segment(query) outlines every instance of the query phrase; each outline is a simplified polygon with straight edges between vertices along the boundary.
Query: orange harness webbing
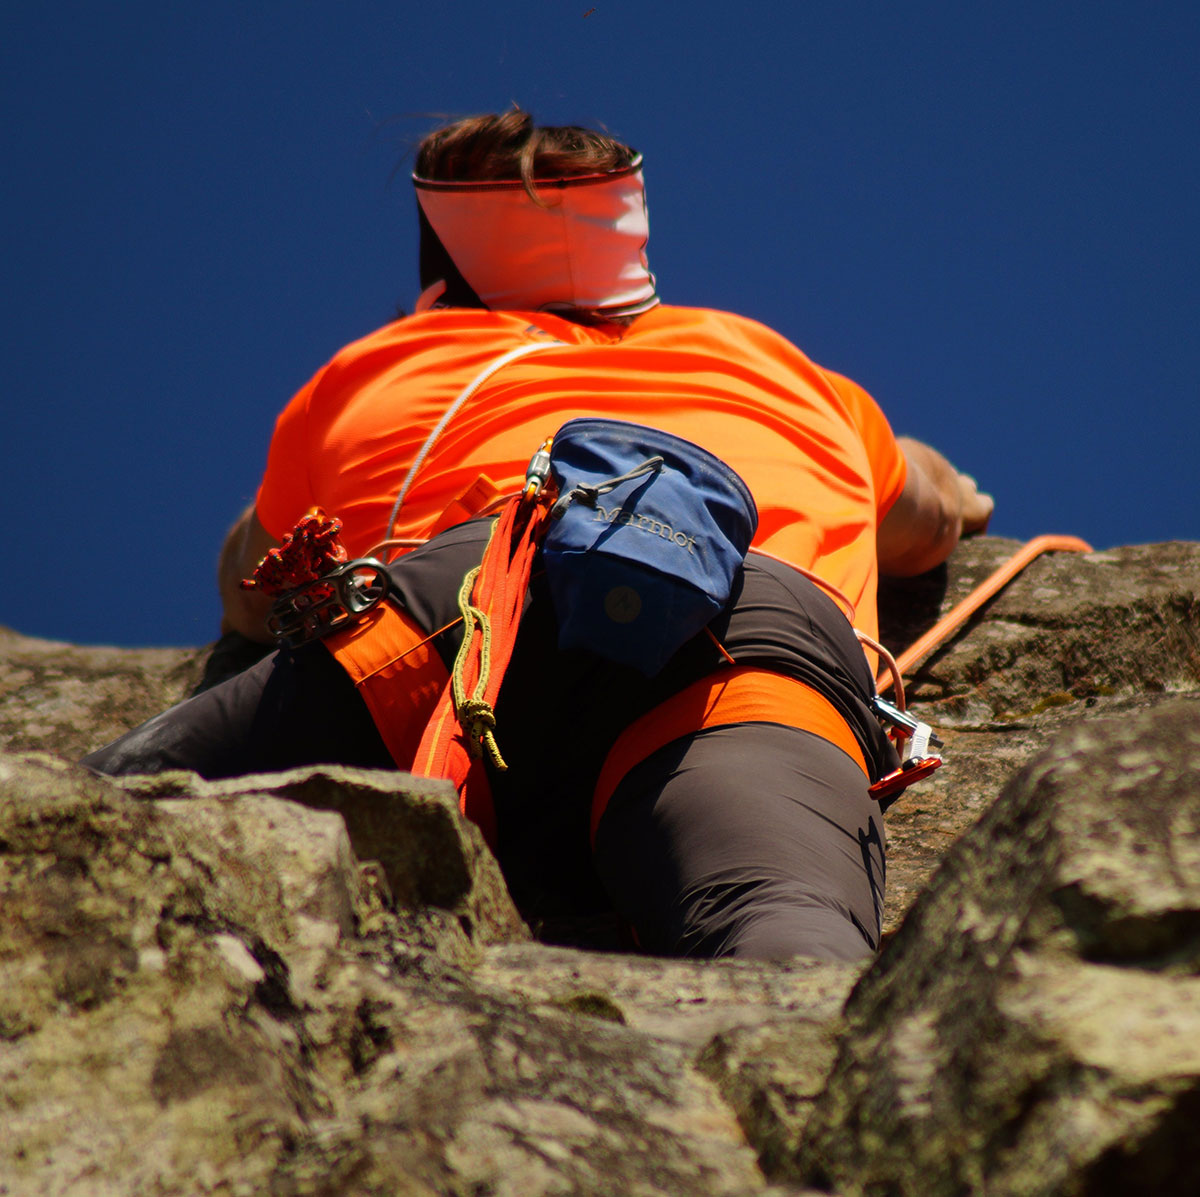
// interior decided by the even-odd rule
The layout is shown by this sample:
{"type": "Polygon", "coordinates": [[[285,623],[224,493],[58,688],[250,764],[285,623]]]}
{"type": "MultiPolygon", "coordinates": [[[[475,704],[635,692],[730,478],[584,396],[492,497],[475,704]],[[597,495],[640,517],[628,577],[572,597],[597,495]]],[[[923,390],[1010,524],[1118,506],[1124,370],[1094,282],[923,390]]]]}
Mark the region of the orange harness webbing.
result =
{"type": "Polygon", "coordinates": [[[620,734],[604,762],[593,795],[591,825],[592,839],[613,792],[630,770],[668,743],[702,729],[724,724],[765,722],[781,724],[814,733],[846,752],[870,779],[862,749],[844,718],[824,696],[798,680],[751,666],[735,666],[702,678],[639,718],[620,734]]]}
{"type": "Polygon", "coordinates": [[[411,770],[420,740],[449,676],[428,634],[409,617],[385,601],[354,625],[324,640],[362,695],[388,750],[399,769],[411,770]]]}

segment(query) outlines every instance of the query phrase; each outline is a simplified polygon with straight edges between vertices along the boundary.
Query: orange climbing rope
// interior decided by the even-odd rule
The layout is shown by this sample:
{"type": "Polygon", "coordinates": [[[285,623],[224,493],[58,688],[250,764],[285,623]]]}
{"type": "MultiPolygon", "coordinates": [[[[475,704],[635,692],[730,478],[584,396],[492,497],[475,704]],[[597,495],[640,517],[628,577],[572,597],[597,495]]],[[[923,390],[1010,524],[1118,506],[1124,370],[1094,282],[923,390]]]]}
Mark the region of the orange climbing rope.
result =
{"type": "MultiPolygon", "coordinates": [[[[1058,535],[1043,535],[1030,541],[942,618],[896,660],[897,673],[902,676],[958,628],[987,601],[995,595],[1037,557],[1048,551],[1091,552],[1093,547],[1078,537],[1058,535]]],[[[885,671],[876,678],[877,693],[883,693],[894,681],[892,671],[885,671]]]]}
{"type": "Polygon", "coordinates": [[[269,596],[276,596],[313,582],[348,560],[348,553],[338,538],[343,521],[327,515],[323,509],[314,507],[300,519],[292,531],[285,535],[279,547],[271,548],[258,564],[251,577],[240,581],[241,589],[259,591],[269,596]]]}

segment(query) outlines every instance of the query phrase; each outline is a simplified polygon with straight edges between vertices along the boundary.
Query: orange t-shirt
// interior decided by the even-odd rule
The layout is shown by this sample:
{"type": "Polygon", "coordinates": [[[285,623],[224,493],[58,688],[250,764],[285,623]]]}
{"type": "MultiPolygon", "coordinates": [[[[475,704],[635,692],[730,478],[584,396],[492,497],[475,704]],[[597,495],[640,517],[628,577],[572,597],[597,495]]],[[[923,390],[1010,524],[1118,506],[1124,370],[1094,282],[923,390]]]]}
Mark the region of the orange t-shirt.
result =
{"type": "Polygon", "coordinates": [[[409,490],[392,535],[427,537],[443,511],[484,475],[504,492],[520,489],[530,457],[547,437],[574,416],[606,416],[660,428],[692,441],[725,460],[749,485],[760,514],[754,545],[819,575],[855,603],[857,627],[876,635],[876,527],[905,483],[905,461],[884,416],[870,396],[850,380],[820,368],[782,337],[757,322],[717,311],[658,306],[616,335],[543,314],[445,308],[404,318],[346,347],[293,398],[278,419],[256,505],[260,521],[278,539],[314,504],[343,520],[343,542],[355,556],[387,537],[387,519],[406,473],[435,425],[467,385],[495,358],[523,343],[555,339],[564,343],[506,364],[470,397],[435,441],[409,490]]]}

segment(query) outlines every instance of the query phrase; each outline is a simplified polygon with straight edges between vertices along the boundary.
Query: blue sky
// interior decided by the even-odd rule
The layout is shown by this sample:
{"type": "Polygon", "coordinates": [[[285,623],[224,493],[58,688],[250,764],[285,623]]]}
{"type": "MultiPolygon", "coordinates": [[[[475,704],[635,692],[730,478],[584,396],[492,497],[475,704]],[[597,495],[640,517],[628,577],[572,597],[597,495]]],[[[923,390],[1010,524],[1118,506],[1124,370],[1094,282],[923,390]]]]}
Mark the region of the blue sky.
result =
{"type": "Polygon", "coordinates": [[[4,465],[0,493],[9,530],[0,623],[25,633],[85,643],[197,646],[216,637],[215,557],[227,526],[254,494],[277,410],[344,343],[382,324],[415,297],[415,218],[405,153],[441,117],[502,109],[517,100],[545,123],[600,124],[644,152],[651,217],[650,259],[667,301],[729,309],[769,322],[822,364],[852,375],[876,395],[898,431],[930,440],[997,497],[996,534],[1074,533],[1098,547],[1200,537],[1197,509],[1200,119],[1200,5],[1189,3],[895,3],[519,0],[514,2],[60,3],[8,2],[0,42],[4,465]]]}

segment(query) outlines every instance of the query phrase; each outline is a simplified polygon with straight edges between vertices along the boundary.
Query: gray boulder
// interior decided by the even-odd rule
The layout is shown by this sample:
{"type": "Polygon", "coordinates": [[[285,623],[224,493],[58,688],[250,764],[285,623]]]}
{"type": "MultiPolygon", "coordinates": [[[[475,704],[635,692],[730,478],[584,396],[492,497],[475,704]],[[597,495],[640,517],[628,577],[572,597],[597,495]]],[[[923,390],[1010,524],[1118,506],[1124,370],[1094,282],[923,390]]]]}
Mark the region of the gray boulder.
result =
{"type": "MultiPolygon", "coordinates": [[[[0,633],[0,901],[0,1193],[794,1194],[812,1192],[1132,1193],[1196,1179],[1184,1128],[1200,1105],[1197,1077],[1197,766],[1200,762],[1200,545],[1173,544],[1041,558],[913,673],[909,697],[946,739],[947,766],[890,808],[886,948],[868,968],[799,960],[777,964],[671,961],[550,947],[531,941],[476,830],[461,820],[448,788],[389,773],[325,767],[209,784],[185,773],[107,781],[71,763],[186,694],[203,672],[204,651],[91,649],[0,633]]],[[[989,538],[963,544],[945,569],[882,591],[885,640],[901,650],[1017,547],[989,538]]]]}
{"type": "MultiPolygon", "coordinates": [[[[1083,554],[1057,553],[1042,556],[917,668],[906,689],[919,715],[936,726],[946,744],[946,765],[927,782],[910,789],[888,812],[888,898],[884,933],[893,933],[947,850],[990,806],[1006,782],[1066,727],[1112,715],[1125,717],[1179,694],[1200,691],[1200,544],[1173,542],[1083,554]]],[[[886,580],[880,590],[883,641],[898,655],[1012,555],[1019,543],[986,537],[963,542],[946,566],[914,580],[886,580]]]]}
{"type": "MultiPolygon", "coordinates": [[[[0,930],[0,1088],[6,1105],[0,1171],[8,1193],[473,1193],[625,1192],[738,1193],[763,1189],[764,1181],[734,1115],[714,1087],[689,1067],[689,1047],[628,1027],[618,1001],[591,983],[526,992],[472,966],[507,909],[510,945],[527,939],[503,892],[481,895],[496,874],[476,858],[471,892],[453,895],[456,909],[393,910],[378,886],[363,881],[340,816],[276,797],[253,778],[245,794],[147,800],[53,757],[0,756],[0,889],[7,914],[0,930]],[[471,932],[463,926],[463,908],[472,902],[471,932]]],[[[451,797],[422,794],[418,805],[453,824],[458,816],[451,797]]],[[[771,977],[772,993],[788,990],[787,980],[771,977]]],[[[709,992],[721,992],[720,978],[703,978],[709,992]]]]}
{"type": "Polygon", "coordinates": [[[1192,696],[1131,717],[1083,724],[1061,737],[1016,778],[975,828],[957,844],[847,1006],[838,1060],[805,1128],[790,1174],[857,1193],[1021,1195],[1200,1191],[1200,1154],[1195,1147],[1195,1119],[1200,1110],[1200,698],[1192,696]]]}
{"type": "Polygon", "coordinates": [[[53,752],[73,761],[107,743],[183,698],[200,681],[206,650],[130,649],[77,645],[22,636],[11,629],[0,627],[0,749],[53,752]]]}

